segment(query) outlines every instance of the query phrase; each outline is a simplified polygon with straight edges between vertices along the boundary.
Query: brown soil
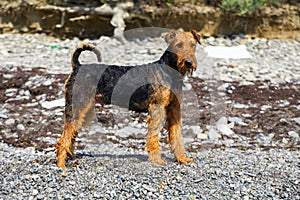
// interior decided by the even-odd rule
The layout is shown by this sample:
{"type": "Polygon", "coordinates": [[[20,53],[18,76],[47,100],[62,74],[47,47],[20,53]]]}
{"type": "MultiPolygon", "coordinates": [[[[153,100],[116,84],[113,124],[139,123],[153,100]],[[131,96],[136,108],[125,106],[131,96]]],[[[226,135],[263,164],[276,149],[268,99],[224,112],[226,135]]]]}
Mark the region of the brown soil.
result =
{"type": "MultiPolygon", "coordinates": [[[[39,95],[46,94],[46,100],[49,101],[62,97],[57,94],[63,90],[63,85],[67,75],[57,74],[48,74],[41,70],[36,68],[26,71],[19,68],[16,70],[0,70],[0,103],[7,111],[8,118],[12,118],[16,120],[15,125],[7,125],[4,123],[6,119],[0,118],[1,126],[0,141],[19,147],[26,147],[33,146],[37,149],[43,149],[52,146],[53,141],[57,141],[60,136],[63,125],[63,117],[56,115],[58,109],[47,110],[49,114],[45,115],[43,109],[40,104],[28,106],[35,101],[39,95]],[[29,78],[38,75],[56,80],[49,86],[45,86],[41,85],[33,88],[25,85],[29,78]],[[31,97],[27,100],[12,100],[16,96],[7,97],[4,92],[9,88],[14,88],[18,91],[23,90],[29,90],[31,97]],[[16,124],[22,124],[26,127],[24,131],[16,129],[16,124]],[[52,143],[45,139],[52,139],[52,143]],[[8,76],[13,74],[13,79],[8,76]]],[[[257,147],[256,140],[258,135],[262,133],[267,136],[270,134],[275,134],[271,141],[281,141],[285,138],[290,138],[288,132],[292,130],[299,133],[300,127],[296,122],[293,122],[293,118],[299,117],[300,83],[283,83],[275,86],[267,82],[256,82],[252,85],[242,86],[236,83],[228,83],[235,88],[231,94],[226,93],[226,101],[230,101],[241,104],[249,105],[249,108],[234,108],[228,105],[226,109],[226,116],[236,116],[242,118],[244,122],[248,124],[247,126],[236,125],[233,130],[236,134],[248,137],[250,143],[253,142],[253,147],[257,147]],[[262,111],[262,105],[271,105],[269,109],[262,111]],[[283,105],[283,101],[288,101],[289,105],[283,105]],[[249,117],[244,117],[246,113],[249,117]]],[[[199,108],[194,107],[182,106],[187,110],[183,110],[185,122],[190,125],[200,125],[203,129],[211,123],[212,106],[207,99],[211,98],[209,91],[207,89],[207,81],[201,80],[197,78],[190,78],[190,82],[193,86],[193,90],[197,95],[199,108]],[[192,115],[200,110],[195,109],[203,110],[199,116],[192,115]]],[[[129,146],[133,148],[143,149],[146,138],[142,133],[136,137],[129,137],[131,142],[124,143],[122,138],[110,138],[114,133],[100,135],[102,143],[113,143],[122,146],[129,146]]],[[[110,107],[104,107],[101,112],[97,112],[97,118],[101,126],[108,127],[112,126],[117,123],[113,118],[110,107]]],[[[145,114],[132,113],[128,113],[131,117],[141,121],[145,120],[145,114]]],[[[194,100],[190,96],[188,91],[185,96],[187,104],[194,105],[194,100]]],[[[283,148],[293,148],[300,145],[299,140],[294,143],[290,143],[283,148]]],[[[187,145],[190,151],[196,151],[201,146],[192,146],[187,145]]],[[[87,143],[80,142],[76,144],[79,149],[83,148],[87,143]]]]}

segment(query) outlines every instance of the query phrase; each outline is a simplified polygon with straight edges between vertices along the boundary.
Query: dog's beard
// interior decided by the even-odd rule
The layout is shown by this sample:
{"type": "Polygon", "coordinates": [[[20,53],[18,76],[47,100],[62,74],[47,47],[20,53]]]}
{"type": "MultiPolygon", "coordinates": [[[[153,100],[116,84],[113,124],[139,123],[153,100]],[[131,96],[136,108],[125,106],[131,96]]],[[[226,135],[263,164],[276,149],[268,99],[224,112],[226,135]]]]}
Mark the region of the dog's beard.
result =
{"type": "Polygon", "coordinates": [[[196,67],[186,67],[183,61],[178,67],[179,67],[179,72],[184,76],[192,76],[194,71],[196,70],[196,67]]]}

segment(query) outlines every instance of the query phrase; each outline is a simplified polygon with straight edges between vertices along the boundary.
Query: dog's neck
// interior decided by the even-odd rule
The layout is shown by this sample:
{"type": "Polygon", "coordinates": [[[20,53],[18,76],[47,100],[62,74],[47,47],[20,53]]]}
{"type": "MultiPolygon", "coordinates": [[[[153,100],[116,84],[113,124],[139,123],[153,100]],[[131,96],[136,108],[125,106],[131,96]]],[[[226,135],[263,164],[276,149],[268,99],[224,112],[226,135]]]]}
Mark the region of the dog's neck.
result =
{"type": "Polygon", "coordinates": [[[177,63],[176,58],[176,54],[172,52],[167,49],[157,62],[161,64],[163,64],[167,65],[177,71],[178,71],[177,63]]]}

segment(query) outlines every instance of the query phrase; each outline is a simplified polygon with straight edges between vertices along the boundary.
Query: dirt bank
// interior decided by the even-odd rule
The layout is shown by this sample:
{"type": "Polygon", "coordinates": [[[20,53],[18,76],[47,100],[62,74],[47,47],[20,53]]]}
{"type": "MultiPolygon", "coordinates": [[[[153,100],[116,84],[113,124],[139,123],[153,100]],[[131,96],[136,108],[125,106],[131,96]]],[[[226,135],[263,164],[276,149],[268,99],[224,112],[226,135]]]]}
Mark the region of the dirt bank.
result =
{"type": "MultiPolygon", "coordinates": [[[[191,29],[195,29],[206,35],[247,34],[256,37],[276,38],[285,39],[294,39],[300,41],[300,5],[284,5],[280,8],[271,8],[267,7],[257,11],[255,14],[246,17],[236,16],[222,12],[219,8],[196,5],[186,4],[179,6],[163,7],[135,4],[128,12],[129,16],[125,19],[126,29],[149,26],[171,28],[177,29],[182,28],[187,30],[191,29]]],[[[114,28],[110,23],[112,16],[110,13],[98,12],[103,8],[104,4],[93,1],[88,1],[84,3],[79,1],[75,4],[68,1],[70,3],[56,3],[61,1],[37,0],[30,0],[18,1],[5,0],[0,2],[0,33],[13,32],[40,33],[45,33],[63,38],[68,38],[76,36],[82,38],[97,38],[101,35],[112,35],[114,28]]],[[[116,5],[105,5],[112,9],[116,5]]]]}

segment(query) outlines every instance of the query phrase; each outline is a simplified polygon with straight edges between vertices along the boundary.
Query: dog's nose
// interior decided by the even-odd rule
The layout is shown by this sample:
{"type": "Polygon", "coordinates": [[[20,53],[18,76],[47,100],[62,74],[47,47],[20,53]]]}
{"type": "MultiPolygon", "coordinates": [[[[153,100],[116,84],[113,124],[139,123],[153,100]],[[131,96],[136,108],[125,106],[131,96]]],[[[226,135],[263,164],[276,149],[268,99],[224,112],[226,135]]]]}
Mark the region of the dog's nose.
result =
{"type": "Polygon", "coordinates": [[[185,63],[186,67],[188,67],[188,68],[192,66],[193,62],[192,60],[186,60],[185,63]]]}

